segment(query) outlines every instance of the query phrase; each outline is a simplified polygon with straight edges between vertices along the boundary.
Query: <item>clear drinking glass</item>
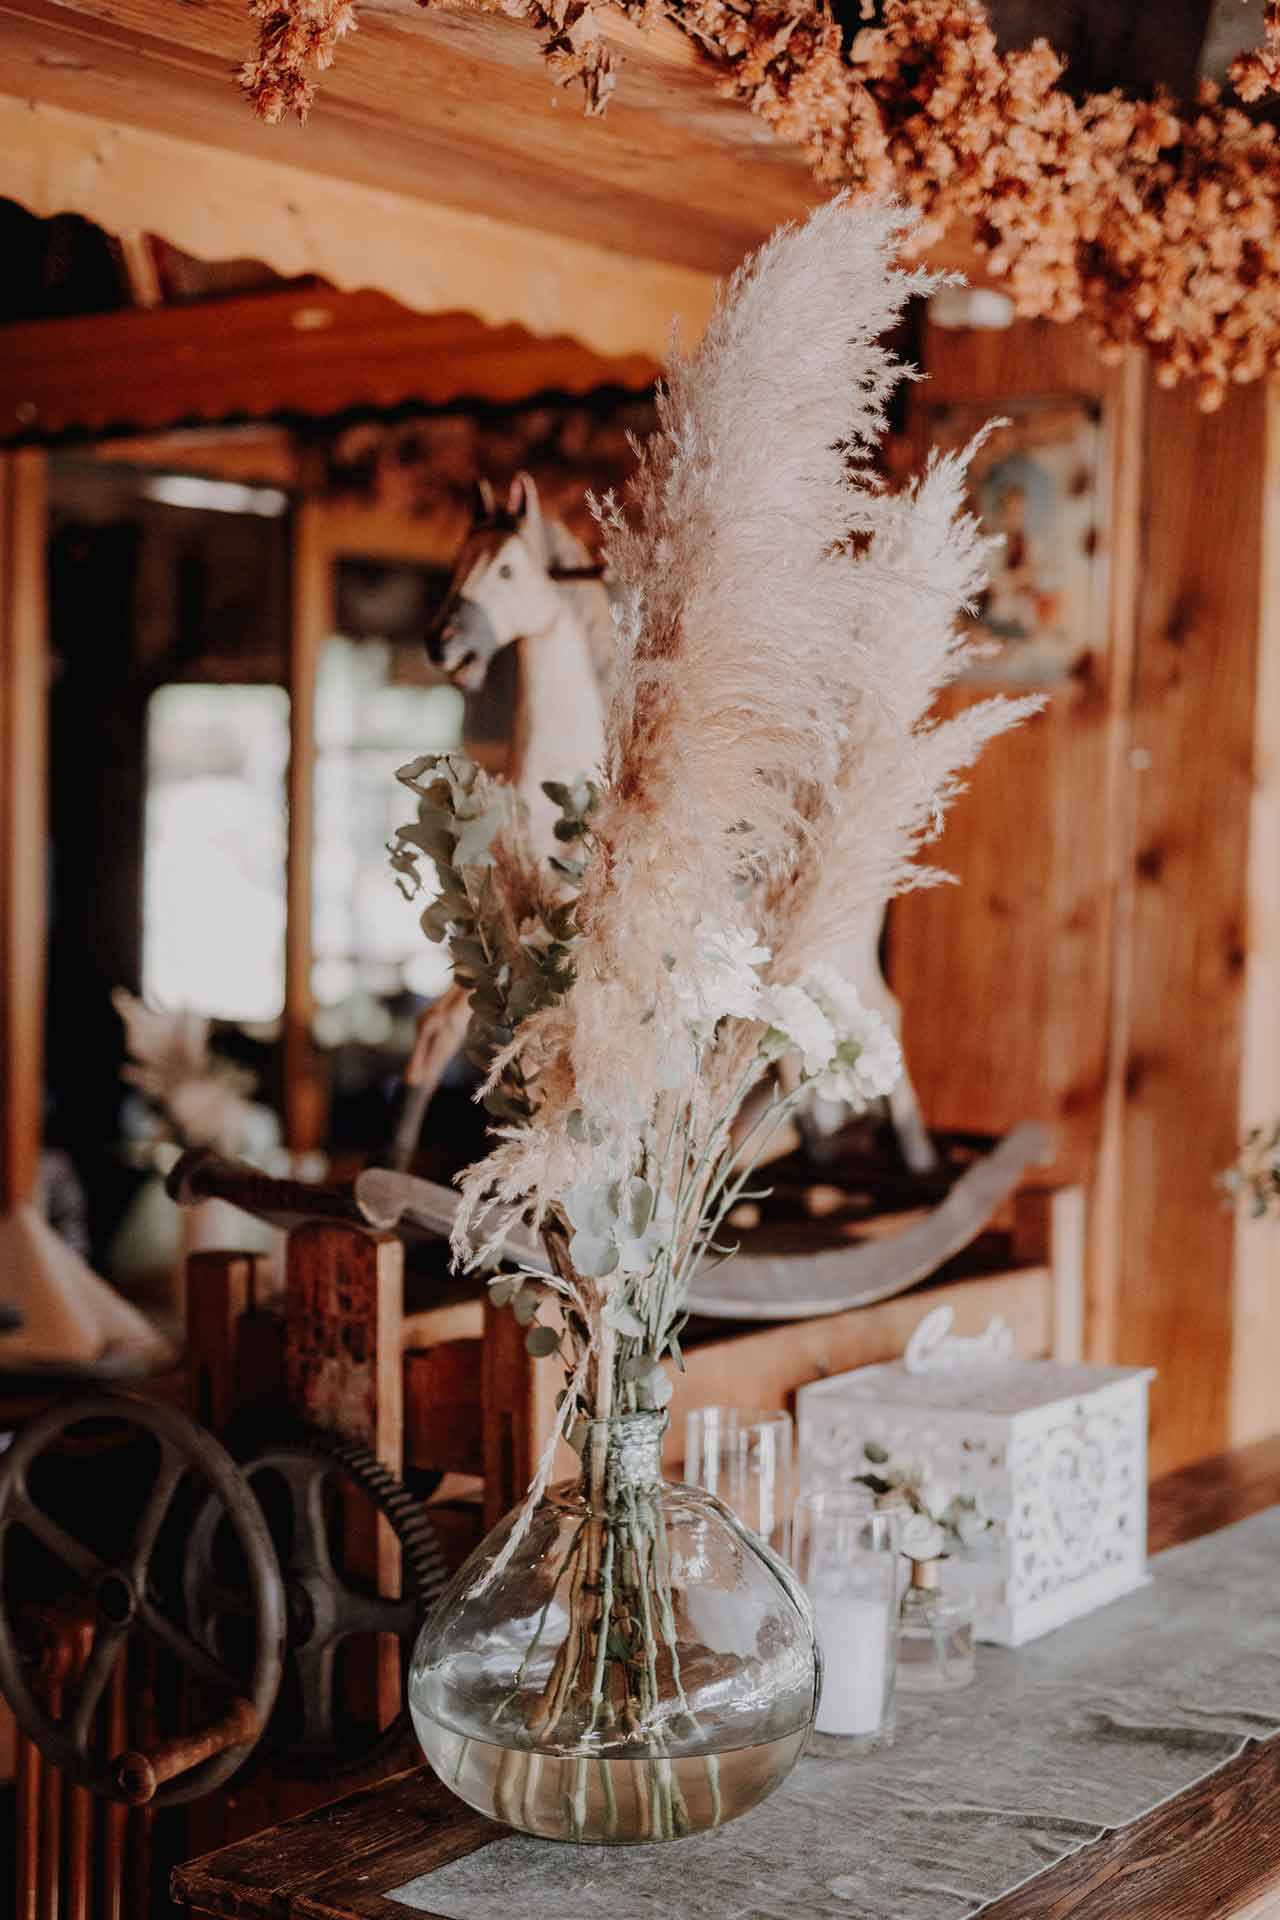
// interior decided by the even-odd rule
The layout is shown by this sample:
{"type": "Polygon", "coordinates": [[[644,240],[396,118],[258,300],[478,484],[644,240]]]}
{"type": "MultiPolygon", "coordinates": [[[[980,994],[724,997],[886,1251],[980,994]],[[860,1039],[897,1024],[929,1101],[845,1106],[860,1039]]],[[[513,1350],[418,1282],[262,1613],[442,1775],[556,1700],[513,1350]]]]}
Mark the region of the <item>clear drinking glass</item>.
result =
{"type": "Polygon", "coordinates": [[[724,1500],[743,1524],[749,1527],[785,1561],[790,1559],[791,1512],[794,1495],[794,1428],[789,1412],[754,1412],[713,1404],[693,1410],[686,1417],[685,1483],[701,1486],[724,1500]]]}
{"type": "Polygon", "coordinates": [[[811,1602],[823,1664],[823,1685],[809,1751],[833,1754],[891,1744],[898,1633],[898,1513],[876,1507],[874,1495],[863,1486],[831,1485],[803,1489],[796,1502],[794,1517],[794,1565],[811,1602]]]}
{"type": "Polygon", "coordinates": [[[728,1500],[738,1518],[785,1560],[790,1561],[793,1490],[793,1424],[786,1411],[767,1414],[740,1416],[733,1452],[733,1472],[728,1500]]]}
{"type": "Polygon", "coordinates": [[[736,1406],[706,1405],[687,1413],[685,1429],[685,1455],[683,1477],[685,1484],[702,1487],[732,1505],[731,1490],[736,1469],[736,1454],[740,1415],[736,1406]]]}

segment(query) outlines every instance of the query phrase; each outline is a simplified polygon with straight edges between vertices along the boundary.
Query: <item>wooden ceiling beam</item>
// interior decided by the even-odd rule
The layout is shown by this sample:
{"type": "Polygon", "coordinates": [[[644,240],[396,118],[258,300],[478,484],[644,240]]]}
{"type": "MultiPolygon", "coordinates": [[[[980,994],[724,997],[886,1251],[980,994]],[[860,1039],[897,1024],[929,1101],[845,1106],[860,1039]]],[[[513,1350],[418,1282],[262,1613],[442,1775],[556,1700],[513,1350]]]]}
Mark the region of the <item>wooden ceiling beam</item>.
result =
{"type": "MultiPolygon", "coordinates": [[[[263,126],[235,84],[234,68],[251,47],[253,27],[241,0],[210,0],[177,9],[166,0],[0,0],[0,88],[19,99],[85,115],[107,126],[173,136],[226,154],[461,213],[630,258],[718,274],[732,268],[772,227],[822,197],[803,158],[742,104],[720,97],[714,72],[676,27],[664,23],[642,32],[610,9],[600,20],[623,80],[604,118],[586,119],[577,89],[556,87],[531,26],[496,10],[423,8],[408,0],[366,0],[359,26],[328,73],[308,125],[263,126]]],[[[87,164],[91,173],[117,164],[108,149],[87,164]]],[[[0,194],[14,156],[0,143],[0,194]]],[[[315,239],[322,240],[323,206],[315,203],[315,239]]]]}
{"type": "Polygon", "coordinates": [[[468,314],[416,314],[377,292],[344,293],[311,289],[162,308],[21,324],[0,329],[0,441],[153,428],[185,421],[331,415],[357,408],[389,408],[412,401],[439,407],[464,400],[507,405],[547,392],[585,393],[604,385],[642,391],[657,377],[658,363],[648,354],[599,355],[569,337],[538,338],[516,324],[489,328],[468,314]]]}

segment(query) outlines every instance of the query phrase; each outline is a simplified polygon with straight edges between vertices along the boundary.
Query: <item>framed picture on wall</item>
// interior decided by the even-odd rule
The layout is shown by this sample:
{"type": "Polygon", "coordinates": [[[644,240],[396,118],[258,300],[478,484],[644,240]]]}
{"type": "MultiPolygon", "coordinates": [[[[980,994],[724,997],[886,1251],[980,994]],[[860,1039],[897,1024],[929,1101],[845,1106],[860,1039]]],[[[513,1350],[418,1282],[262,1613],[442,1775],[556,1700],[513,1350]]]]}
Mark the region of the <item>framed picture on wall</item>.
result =
{"type": "Polygon", "coordinates": [[[986,531],[1002,540],[989,559],[990,583],[975,614],[979,635],[993,651],[970,671],[969,679],[1048,685],[1066,678],[1088,654],[1104,646],[1106,635],[1105,566],[1101,525],[1104,424],[1101,404],[1083,397],[1051,397],[1000,402],[940,403],[928,411],[928,441],[945,450],[961,448],[992,417],[1006,417],[974,456],[970,469],[970,500],[986,531]]]}

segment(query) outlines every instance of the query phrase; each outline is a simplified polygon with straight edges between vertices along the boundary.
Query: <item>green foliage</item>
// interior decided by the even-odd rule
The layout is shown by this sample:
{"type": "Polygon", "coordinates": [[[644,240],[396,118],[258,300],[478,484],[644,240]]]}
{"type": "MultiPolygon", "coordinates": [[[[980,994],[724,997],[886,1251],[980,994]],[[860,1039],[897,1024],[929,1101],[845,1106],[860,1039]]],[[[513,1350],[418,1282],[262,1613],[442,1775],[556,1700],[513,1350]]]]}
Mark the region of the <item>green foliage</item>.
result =
{"type": "MultiPolygon", "coordinates": [[[[496,1055],[508,1046],[519,1023],[567,993],[574,980],[573,946],[577,935],[576,901],[564,898],[543,905],[541,935],[532,939],[509,927],[493,911],[489,877],[503,832],[516,816],[519,803],[510,789],[488,779],[464,753],[422,756],[399,770],[396,778],[417,797],[417,817],[399,828],[387,850],[398,885],[407,898],[415,898],[424,887],[423,859],[432,863],[438,891],[422,912],[420,925],[427,940],[449,946],[456,981],[469,992],[471,1016],[465,1043],[466,1057],[486,1076],[496,1055]]],[[[560,840],[584,843],[600,794],[592,781],[581,779],[571,785],[550,781],[546,789],[563,814],[555,829],[560,840]]],[[[484,1096],[484,1107],[494,1120],[518,1126],[535,1111],[531,1092],[513,1072],[484,1096]]],[[[581,880],[584,862],[555,860],[551,863],[562,879],[581,880]]]]}

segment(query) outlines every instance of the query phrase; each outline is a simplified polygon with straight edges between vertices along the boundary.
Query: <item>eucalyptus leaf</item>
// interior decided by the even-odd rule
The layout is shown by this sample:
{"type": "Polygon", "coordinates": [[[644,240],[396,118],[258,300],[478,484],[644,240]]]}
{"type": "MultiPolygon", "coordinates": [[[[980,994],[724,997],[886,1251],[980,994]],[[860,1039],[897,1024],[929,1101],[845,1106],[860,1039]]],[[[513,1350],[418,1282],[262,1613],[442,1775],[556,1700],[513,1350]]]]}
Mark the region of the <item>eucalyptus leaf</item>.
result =
{"type": "Polygon", "coordinates": [[[518,1323],[523,1326],[530,1326],[536,1318],[538,1309],[538,1296],[533,1290],[523,1289],[515,1297],[512,1303],[512,1311],[518,1323]]]}
{"type": "Polygon", "coordinates": [[[565,1195],[564,1202],[569,1221],[575,1228],[597,1236],[611,1236],[618,1218],[617,1197],[614,1184],[606,1181],[591,1181],[584,1180],[575,1184],[565,1195]]]}
{"type": "Polygon", "coordinates": [[[580,1230],[572,1236],[569,1247],[570,1257],[577,1271],[586,1278],[604,1278],[617,1268],[619,1256],[617,1245],[612,1235],[604,1236],[593,1234],[585,1230],[580,1230]]]}
{"type": "Polygon", "coordinates": [[[526,1336],[525,1344],[527,1352],[534,1358],[548,1357],[557,1351],[560,1343],[559,1336],[550,1328],[539,1324],[530,1328],[526,1336]]]}
{"type": "Polygon", "coordinates": [[[492,865],[490,844],[502,821],[502,807],[495,804],[473,819],[466,822],[459,836],[454,855],[454,863],[458,868],[492,865]]]}
{"type": "Polygon", "coordinates": [[[441,899],[436,899],[425,909],[420,918],[420,926],[427,939],[438,944],[445,942],[449,938],[450,926],[450,918],[446,903],[441,899]]]}
{"type": "Polygon", "coordinates": [[[654,1213],[656,1204],[656,1193],[649,1183],[639,1176],[632,1176],[625,1184],[618,1198],[618,1216],[622,1227],[629,1237],[638,1238],[646,1232],[654,1213]]]}
{"type": "Polygon", "coordinates": [[[614,1330],[631,1338],[643,1338],[647,1330],[643,1320],[615,1294],[611,1296],[604,1309],[604,1319],[614,1330]]]}
{"type": "Polygon", "coordinates": [[[647,1273],[653,1265],[661,1250],[662,1240],[656,1228],[652,1228],[643,1235],[634,1237],[619,1234],[618,1241],[619,1265],[622,1271],[629,1274],[647,1273]]]}
{"type": "Polygon", "coordinates": [[[496,1307],[500,1308],[509,1304],[519,1289],[520,1283],[508,1276],[501,1276],[488,1283],[489,1298],[496,1307]]]}
{"type": "Polygon", "coordinates": [[[467,937],[454,938],[451,951],[455,972],[463,967],[479,981],[486,981],[491,971],[490,960],[483,944],[478,940],[467,937]]]}
{"type": "Polygon", "coordinates": [[[552,802],[563,810],[567,810],[572,807],[573,801],[569,787],[564,783],[553,780],[548,780],[541,783],[541,790],[552,802]]]}
{"type": "Polygon", "coordinates": [[[673,1384],[667,1372],[659,1365],[653,1365],[644,1382],[648,1397],[655,1408],[662,1408],[669,1404],[674,1392],[673,1384]]]}

